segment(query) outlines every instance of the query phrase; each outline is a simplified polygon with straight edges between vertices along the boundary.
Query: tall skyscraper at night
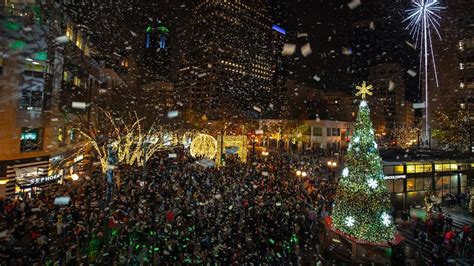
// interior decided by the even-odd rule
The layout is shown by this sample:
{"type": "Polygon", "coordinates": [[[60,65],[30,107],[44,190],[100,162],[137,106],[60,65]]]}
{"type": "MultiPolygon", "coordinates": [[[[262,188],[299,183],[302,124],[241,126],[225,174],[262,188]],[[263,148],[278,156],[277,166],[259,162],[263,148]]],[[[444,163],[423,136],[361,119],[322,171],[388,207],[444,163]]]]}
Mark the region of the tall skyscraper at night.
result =
{"type": "Polygon", "coordinates": [[[184,59],[177,74],[178,80],[178,87],[184,97],[187,106],[204,113],[212,119],[217,119],[234,116],[238,114],[245,117],[261,117],[267,110],[271,109],[271,94],[274,71],[272,52],[272,23],[267,11],[266,1],[236,0],[203,0],[194,2],[192,9],[192,22],[186,38],[188,42],[184,59]]]}
{"type": "Polygon", "coordinates": [[[150,82],[159,81],[169,81],[171,74],[171,65],[170,42],[170,31],[168,27],[160,21],[157,21],[151,24],[148,24],[145,30],[144,49],[141,68],[146,72],[145,77],[149,79],[150,82]]]}

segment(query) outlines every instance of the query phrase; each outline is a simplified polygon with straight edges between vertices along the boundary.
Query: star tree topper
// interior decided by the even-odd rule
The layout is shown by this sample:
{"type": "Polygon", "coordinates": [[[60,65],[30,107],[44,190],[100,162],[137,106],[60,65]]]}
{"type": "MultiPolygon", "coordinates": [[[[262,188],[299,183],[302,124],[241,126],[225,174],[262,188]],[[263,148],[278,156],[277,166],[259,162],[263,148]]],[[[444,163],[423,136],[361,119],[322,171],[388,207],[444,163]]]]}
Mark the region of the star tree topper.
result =
{"type": "Polygon", "coordinates": [[[372,85],[367,85],[365,81],[363,81],[362,86],[356,86],[356,89],[359,91],[354,95],[357,96],[362,96],[360,97],[364,100],[366,97],[366,95],[370,95],[369,96],[373,95],[373,92],[370,91],[374,88],[373,87],[372,85]]]}

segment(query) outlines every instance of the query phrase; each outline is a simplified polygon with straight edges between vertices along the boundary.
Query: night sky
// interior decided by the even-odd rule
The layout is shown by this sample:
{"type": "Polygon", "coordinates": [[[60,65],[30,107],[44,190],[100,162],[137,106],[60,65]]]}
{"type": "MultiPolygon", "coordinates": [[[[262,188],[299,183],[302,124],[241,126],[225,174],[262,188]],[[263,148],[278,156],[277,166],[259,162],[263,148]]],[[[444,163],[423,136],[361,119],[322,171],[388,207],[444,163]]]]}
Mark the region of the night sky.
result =
{"type": "MultiPolygon", "coordinates": [[[[407,75],[406,71],[410,69],[417,71],[417,58],[416,51],[404,42],[411,40],[406,31],[402,22],[405,15],[404,10],[409,1],[399,1],[361,0],[361,4],[352,10],[348,7],[349,0],[268,0],[269,10],[274,22],[288,31],[288,42],[297,44],[297,52],[289,58],[291,74],[290,78],[326,91],[343,91],[352,92],[355,84],[368,79],[368,67],[378,63],[391,62],[398,62],[403,67],[406,80],[407,99],[414,101],[417,97],[418,93],[418,77],[413,78],[407,75]],[[301,47],[309,42],[312,52],[308,57],[302,56],[300,51],[301,47]],[[298,33],[306,33],[308,37],[298,37],[298,33]],[[367,25],[356,29],[355,24],[367,25]],[[371,22],[373,27],[367,27],[371,22]]],[[[139,32],[147,26],[141,25],[160,19],[170,27],[174,41],[173,46],[173,54],[179,54],[180,45],[177,36],[186,35],[184,31],[191,16],[190,8],[192,0],[164,0],[156,1],[146,0],[137,5],[133,5],[134,10],[130,16],[128,25],[135,31],[139,32]]]]}
{"type": "MultiPolygon", "coordinates": [[[[307,57],[297,54],[293,58],[292,69],[294,73],[294,78],[303,83],[307,83],[319,89],[330,91],[340,90],[347,91],[353,91],[354,83],[358,83],[368,78],[368,67],[377,63],[392,62],[400,63],[405,72],[409,69],[417,70],[416,52],[406,44],[405,40],[410,41],[403,24],[405,6],[409,1],[386,1],[362,0],[360,5],[353,9],[348,6],[349,1],[331,0],[296,0],[292,1],[278,0],[268,0],[274,22],[287,29],[291,33],[289,42],[297,43],[299,47],[309,41],[313,53],[307,57]],[[354,28],[354,24],[361,24],[373,22],[373,28],[366,27],[354,28]],[[297,38],[297,33],[308,33],[309,38],[297,38]],[[319,81],[312,79],[315,75],[319,77],[319,81]],[[352,55],[346,52],[352,50],[352,55]],[[344,49],[347,54],[342,54],[344,49]]],[[[407,98],[412,101],[416,99],[418,94],[418,78],[413,78],[404,73],[406,80],[407,98]]]]}

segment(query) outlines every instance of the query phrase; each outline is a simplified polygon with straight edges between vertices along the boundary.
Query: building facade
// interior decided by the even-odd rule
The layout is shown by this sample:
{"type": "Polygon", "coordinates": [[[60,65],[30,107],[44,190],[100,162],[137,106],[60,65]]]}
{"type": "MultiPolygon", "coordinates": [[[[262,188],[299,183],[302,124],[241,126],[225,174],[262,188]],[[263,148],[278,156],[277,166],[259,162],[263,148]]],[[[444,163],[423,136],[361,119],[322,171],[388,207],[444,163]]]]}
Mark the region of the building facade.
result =
{"type": "Polygon", "coordinates": [[[424,205],[424,199],[427,192],[437,198],[449,199],[448,194],[456,195],[466,192],[474,187],[474,160],[446,160],[430,161],[426,161],[383,161],[383,166],[387,190],[391,196],[391,200],[395,210],[400,211],[408,208],[412,205],[424,205]]]}
{"type": "Polygon", "coordinates": [[[233,0],[205,0],[203,1],[194,1],[192,9],[192,21],[186,38],[193,41],[186,48],[187,52],[177,73],[178,81],[177,85],[185,100],[187,107],[201,111],[211,118],[220,118],[237,115],[245,117],[258,117],[266,110],[270,109],[271,92],[274,72],[271,44],[272,44],[272,23],[268,14],[265,1],[233,0]]]}
{"type": "MultiPolygon", "coordinates": [[[[389,63],[385,64],[381,64],[371,67],[370,70],[369,82],[374,88],[373,104],[375,112],[381,112],[386,133],[390,132],[399,127],[407,125],[413,125],[414,111],[410,102],[406,101],[405,96],[405,85],[404,72],[399,64],[395,63],[389,63]]],[[[377,120],[374,123],[376,128],[378,127],[377,120]]]]}
{"type": "Polygon", "coordinates": [[[1,20],[0,39],[0,55],[1,59],[0,74],[0,191],[0,197],[13,195],[16,191],[17,180],[27,180],[49,176],[48,175],[50,153],[58,147],[56,140],[56,129],[58,121],[52,117],[52,112],[55,107],[52,104],[52,88],[46,84],[53,74],[48,56],[47,27],[43,22],[42,13],[38,12],[39,4],[34,1],[8,1],[0,3],[1,20]]]}

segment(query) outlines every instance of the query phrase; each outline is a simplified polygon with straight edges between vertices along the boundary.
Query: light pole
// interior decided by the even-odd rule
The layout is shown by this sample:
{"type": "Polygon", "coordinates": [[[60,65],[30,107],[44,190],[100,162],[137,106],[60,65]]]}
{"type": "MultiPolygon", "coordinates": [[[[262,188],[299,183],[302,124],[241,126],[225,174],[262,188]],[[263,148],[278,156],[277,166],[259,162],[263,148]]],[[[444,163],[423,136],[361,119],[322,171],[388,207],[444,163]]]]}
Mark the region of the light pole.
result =
{"type": "Polygon", "coordinates": [[[109,157],[108,155],[108,163],[106,175],[106,184],[107,182],[106,188],[107,212],[106,219],[104,219],[106,231],[105,238],[106,236],[107,253],[109,253],[109,249],[110,231],[109,224],[108,220],[110,215],[110,203],[112,199],[112,195],[114,186],[114,182],[113,173],[115,167],[116,161],[116,156],[115,151],[112,144],[107,145],[109,157]]]}
{"type": "Polygon", "coordinates": [[[143,161],[142,178],[144,180],[146,180],[147,176],[147,150],[149,142],[147,139],[146,141],[144,141],[142,145],[143,145],[143,161]]]}

